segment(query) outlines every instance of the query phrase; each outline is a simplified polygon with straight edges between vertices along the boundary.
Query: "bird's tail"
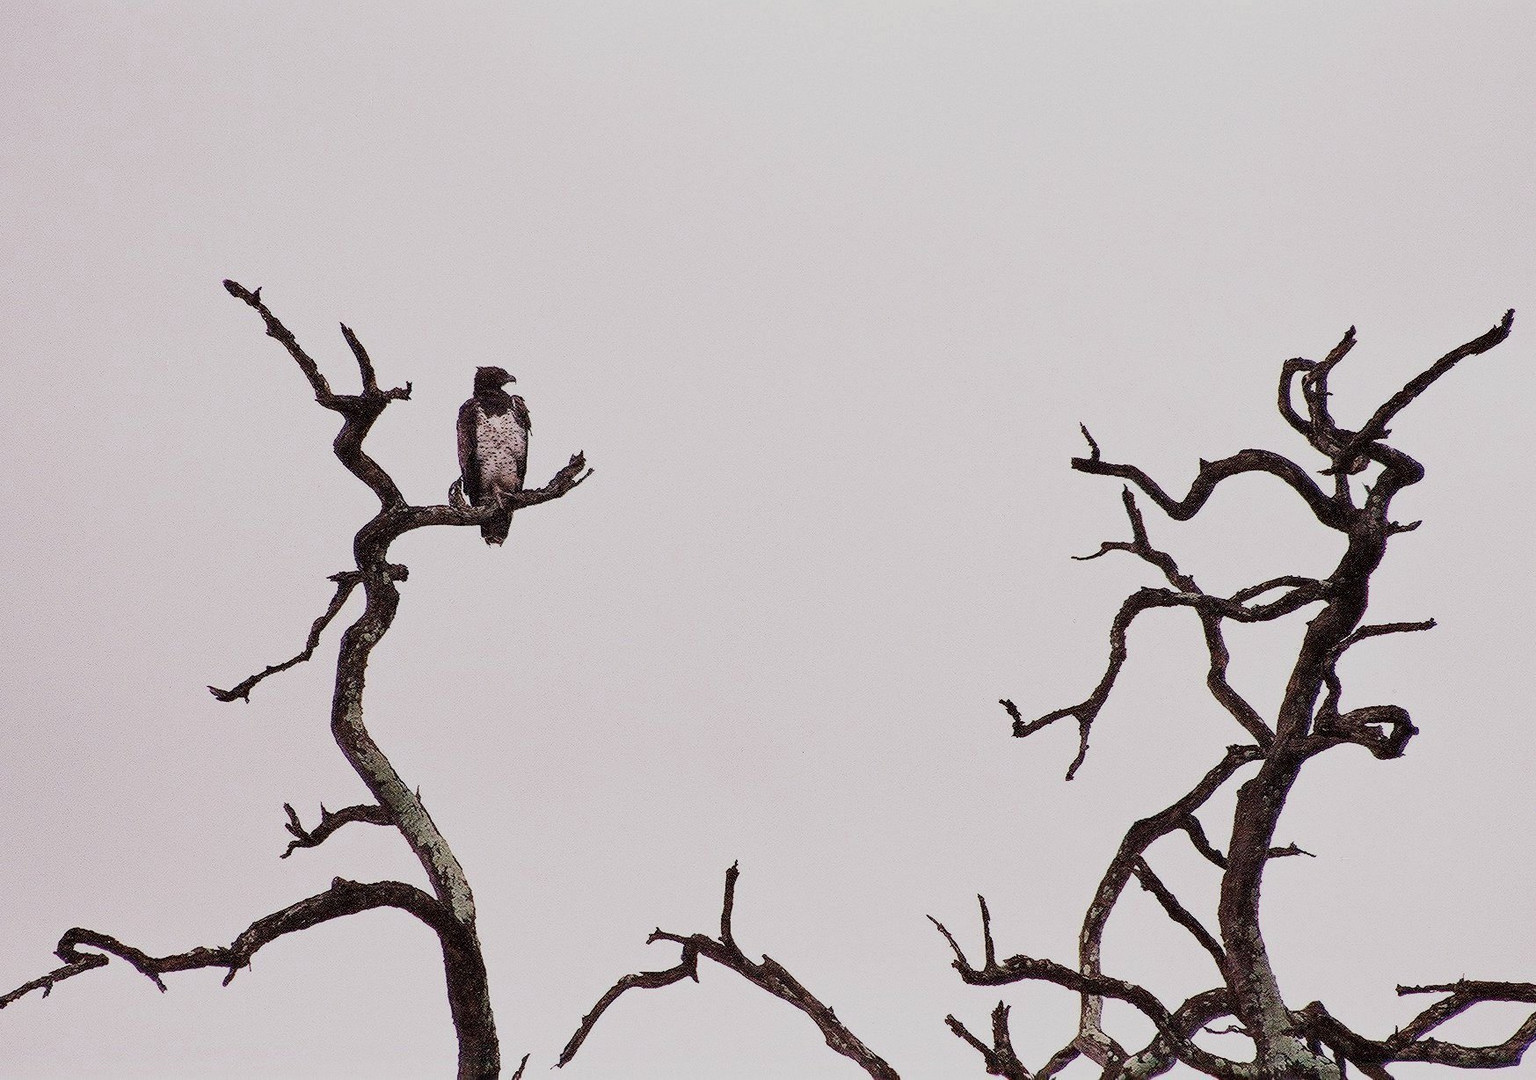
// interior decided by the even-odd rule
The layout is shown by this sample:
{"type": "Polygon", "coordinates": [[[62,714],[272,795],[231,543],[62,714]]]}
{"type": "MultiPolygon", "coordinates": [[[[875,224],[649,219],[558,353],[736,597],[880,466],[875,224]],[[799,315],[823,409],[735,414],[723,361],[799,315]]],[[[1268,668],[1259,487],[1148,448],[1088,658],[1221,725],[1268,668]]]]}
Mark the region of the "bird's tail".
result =
{"type": "Polygon", "coordinates": [[[508,535],[512,512],[508,510],[489,521],[484,523],[481,528],[482,536],[487,545],[501,545],[508,535]]]}

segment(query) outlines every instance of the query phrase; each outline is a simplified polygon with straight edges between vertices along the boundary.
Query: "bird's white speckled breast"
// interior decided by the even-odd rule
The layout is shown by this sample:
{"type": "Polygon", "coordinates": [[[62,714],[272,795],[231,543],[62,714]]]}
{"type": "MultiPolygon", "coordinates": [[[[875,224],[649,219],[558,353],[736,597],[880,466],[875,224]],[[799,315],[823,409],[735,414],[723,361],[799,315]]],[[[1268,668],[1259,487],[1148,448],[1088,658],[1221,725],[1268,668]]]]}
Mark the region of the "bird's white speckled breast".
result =
{"type": "Polygon", "coordinates": [[[518,423],[512,409],[498,416],[487,415],[483,409],[477,409],[476,445],[483,486],[488,489],[493,487],[505,490],[521,490],[527,457],[527,433],[518,423]]]}

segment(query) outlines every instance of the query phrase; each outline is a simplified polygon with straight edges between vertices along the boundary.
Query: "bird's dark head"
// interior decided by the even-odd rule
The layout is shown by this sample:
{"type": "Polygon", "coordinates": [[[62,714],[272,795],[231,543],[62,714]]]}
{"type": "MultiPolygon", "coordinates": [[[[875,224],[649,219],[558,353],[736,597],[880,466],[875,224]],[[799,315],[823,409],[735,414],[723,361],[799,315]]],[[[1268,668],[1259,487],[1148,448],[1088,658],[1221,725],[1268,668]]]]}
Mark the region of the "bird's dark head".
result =
{"type": "Polygon", "coordinates": [[[499,390],[508,383],[515,382],[515,378],[504,369],[496,366],[483,366],[477,368],[474,383],[474,393],[479,394],[489,393],[499,390]]]}

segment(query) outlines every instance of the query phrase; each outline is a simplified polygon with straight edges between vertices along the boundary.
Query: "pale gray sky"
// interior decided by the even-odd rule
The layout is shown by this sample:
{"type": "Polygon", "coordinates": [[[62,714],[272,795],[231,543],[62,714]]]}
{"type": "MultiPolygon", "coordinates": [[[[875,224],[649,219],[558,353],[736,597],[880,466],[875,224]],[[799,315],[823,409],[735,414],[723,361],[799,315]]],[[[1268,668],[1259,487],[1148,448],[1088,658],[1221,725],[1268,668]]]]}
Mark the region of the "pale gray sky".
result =
{"type": "MultiPolygon", "coordinates": [[[[1196,628],[1173,612],[1149,616],[1079,779],[1062,784],[1074,732],[1011,740],[999,696],[1034,714],[1080,699],[1100,674],[1111,612],[1148,574],[1130,561],[1069,562],[1124,532],[1116,484],[1069,472],[1085,420],[1106,450],[1180,486],[1197,461],[1251,445],[1304,450],[1273,413],[1273,382],[1284,357],[1322,354],[1354,323],[1362,340],[1336,385],[1341,416],[1358,415],[1433,358],[1521,308],[1512,340],[1438,385],[1394,427],[1430,475],[1398,504],[1426,525],[1397,541],[1375,592],[1378,619],[1439,619],[1436,632],[1363,645],[1347,667],[1354,701],[1400,701],[1423,730],[1402,762],[1380,763],[1348,748],[1327,756],[1298,789],[1281,831],[1319,857],[1275,864],[1265,886],[1272,948],[1286,989],[1380,1036],[1412,1014],[1394,984],[1536,974],[1530,769],[1532,319],[1536,317],[1536,9],[1524,4],[918,4],[914,3],[0,4],[0,230],[8,256],[0,303],[0,495],[4,500],[0,757],[7,792],[0,984],[42,974],[61,930],[89,925],[157,953],[226,942],[253,919],[344,877],[419,877],[399,838],[359,826],[282,862],[284,800],[311,816],[362,796],[325,727],[333,647],[232,707],[206,694],[296,650],[372,499],[329,454],[335,423],[222,277],[263,293],[340,386],[352,385],[338,320],[355,328],[387,381],[416,387],[379,425],[370,446],[414,501],[440,501],[454,476],[453,415],[479,363],[508,366],[534,415],[531,473],[540,481],[581,448],[598,474],[566,499],[519,514],[505,549],[486,550],[473,529],[412,535],[395,548],[412,570],[398,624],[374,658],[369,725],[455,845],[475,887],[506,1058],[540,1076],[596,997],[621,973],[676,961],[645,934],[715,927],[724,867],[741,860],[737,938],[783,962],[906,1077],[981,1076],[978,1059],[942,1026],[951,1010],[979,1029],[998,994],[961,986],[926,913],[975,941],[974,894],[990,898],[1000,949],[1071,960],[1082,909],[1124,827],[1191,785],[1238,732],[1203,695],[1196,628]]],[[[375,913],[281,941],[224,990],[211,972],[173,977],[166,996],[119,963],[0,1013],[0,1074],[9,1077],[418,1077],[451,1071],[452,1039],[434,942],[407,918],[375,913]]],[[[853,1078],[805,1018],[721,970],[621,1001],[564,1075],[568,1078],[853,1078]]],[[[1275,484],[1234,484],[1196,524],[1149,519],[1155,537],[1210,589],[1325,567],[1338,549],[1275,484]]],[[[1208,959],[1136,896],[1108,940],[1110,967],[1175,993],[1209,984],[1208,959]]],[[[1233,635],[1235,677],[1260,703],[1276,701],[1300,623],[1233,635]]],[[[1062,990],[1013,989],[1015,1042],[1036,1063],[1066,1040],[1076,1002],[1062,990]]],[[[1159,863],[1202,911],[1215,881],[1175,849],[1159,863]]]]}

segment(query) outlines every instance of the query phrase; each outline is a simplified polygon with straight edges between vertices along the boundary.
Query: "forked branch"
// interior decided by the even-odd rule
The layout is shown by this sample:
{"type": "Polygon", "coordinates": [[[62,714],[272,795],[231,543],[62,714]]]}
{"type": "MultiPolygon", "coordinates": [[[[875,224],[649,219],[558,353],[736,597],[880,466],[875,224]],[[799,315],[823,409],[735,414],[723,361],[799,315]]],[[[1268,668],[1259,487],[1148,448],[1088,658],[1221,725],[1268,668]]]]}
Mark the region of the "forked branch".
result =
{"type": "Polygon", "coordinates": [[[682,946],[682,957],[676,966],[660,971],[644,971],[624,976],[608,989],[584,1018],[558,1058],[557,1067],[564,1066],[572,1060],[605,1010],[629,989],[656,989],[687,979],[697,980],[697,966],[700,955],[737,973],[764,990],[797,1008],[815,1023],[829,1047],[859,1065],[873,1080],[900,1080],[894,1069],[859,1040],[836,1016],[833,1010],[814,996],[780,964],[765,955],[760,962],[751,961],[736,945],[732,925],[738,865],[734,863],[726,872],[719,938],[698,934],[682,936],[656,929],[646,942],[668,941],[682,946]]]}
{"type": "MultiPolygon", "coordinates": [[[[1042,1070],[1037,1076],[1024,1066],[1012,1045],[1008,1022],[1009,1008],[1004,1002],[999,1002],[992,1012],[992,1044],[988,1045],[975,1036],[952,1014],[946,1016],[945,1021],[953,1033],[981,1054],[988,1074],[1011,1080],[1042,1080],[1052,1074],[1042,1070]]],[[[1073,1048],[1070,1060],[1075,1059],[1078,1053],[1073,1048]]]]}
{"type": "MultiPolygon", "coordinates": [[[[953,964],[966,984],[996,986],[1029,980],[1050,982],[1089,997],[1117,999],[1132,1005],[1156,1026],[1159,1033],[1176,1051],[1180,1059],[1214,1076],[1236,1080],[1248,1080],[1255,1075],[1238,1063],[1228,1061],[1204,1050],[1191,1041],[1192,1031],[1150,991],[1140,985],[1102,974],[1088,974],[1049,960],[1016,955],[1000,961],[990,957],[993,952],[989,922],[983,921],[984,949],[990,956],[979,969],[971,963],[951,932],[942,923],[929,917],[955,954],[953,964]]],[[[1080,1037],[1073,1043],[1080,1052],[1087,1053],[1102,1066],[1117,1067],[1129,1057],[1117,1042],[1107,1038],[1092,1052],[1080,1037]]]]}
{"type": "Polygon", "coordinates": [[[1300,1026],[1372,1077],[1390,1077],[1383,1066],[1396,1062],[1423,1062],[1464,1069],[1494,1069],[1514,1067],[1536,1040],[1536,1011],[1524,1019],[1502,1043],[1473,1046],[1432,1038],[1429,1034],[1449,1020],[1481,1004],[1498,1003],[1536,1004],[1536,983],[1460,979],[1456,983],[1422,986],[1397,986],[1398,995],[1439,993],[1448,995],[1425,1009],[1386,1039],[1374,1040],[1360,1036],[1330,1014],[1322,1002],[1313,1002],[1296,1014],[1300,1026]]]}
{"type": "Polygon", "coordinates": [[[289,819],[284,828],[296,839],[290,841],[287,848],[280,857],[286,859],[297,849],[317,847],[332,834],[346,824],[355,823],[365,823],[383,826],[394,824],[385,808],[375,804],[364,804],[349,806],[337,812],[329,811],[322,803],[320,823],[312,830],[305,829],[297,813],[290,804],[284,803],[283,807],[289,819]]]}

